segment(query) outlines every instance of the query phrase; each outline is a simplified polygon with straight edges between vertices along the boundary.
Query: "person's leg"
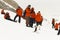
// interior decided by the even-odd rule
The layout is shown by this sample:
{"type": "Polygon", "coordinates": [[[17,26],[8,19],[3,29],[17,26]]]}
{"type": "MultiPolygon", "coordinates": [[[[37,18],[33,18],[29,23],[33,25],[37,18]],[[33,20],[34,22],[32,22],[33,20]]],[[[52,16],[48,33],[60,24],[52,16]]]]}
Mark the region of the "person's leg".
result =
{"type": "Polygon", "coordinates": [[[18,20],[20,24],[21,18],[19,15],[19,20],[18,20]]]}
{"type": "Polygon", "coordinates": [[[41,25],[42,27],[42,22],[44,21],[41,21],[41,25]]]}
{"type": "Polygon", "coordinates": [[[43,26],[42,25],[42,21],[38,23],[40,24],[39,25],[43,26]]]}
{"type": "Polygon", "coordinates": [[[29,25],[31,28],[31,19],[30,17],[29,25]]]}
{"type": "Polygon", "coordinates": [[[18,16],[17,14],[14,18],[14,22],[15,20],[18,16]]]}
{"type": "Polygon", "coordinates": [[[41,25],[38,26],[38,27],[40,31],[40,27],[41,25]]]}
{"type": "Polygon", "coordinates": [[[34,19],[32,17],[32,26],[33,28],[34,19]]]}
{"type": "Polygon", "coordinates": [[[33,23],[35,23],[35,19],[33,17],[33,23]]]}
{"type": "Polygon", "coordinates": [[[41,22],[37,22],[37,25],[40,31],[40,28],[41,22]]]}
{"type": "Polygon", "coordinates": [[[38,21],[37,23],[37,27],[39,25],[38,21]]]}
{"type": "Polygon", "coordinates": [[[33,27],[33,21],[32,23],[32,29],[33,27]]]}
{"type": "Polygon", "coordinates": [[[54,28],[54,24],[52,24],[52,28],[54,28]]]}
{"type": "Polygon", "coordinates": [[[8,18],[6,19],[14,22],[18,22],[11,19],[11,18],[8,18]]]}
{"type": "Polygon", "coordinates": [[[31,21],[31,26],[33,29],[33,19],[32,17],[30,23],[31,21]]]}
{"type": "Polygon", "coordinates": [[[37,26],[35,26],[35,28],[34,32],[38,31],[37,30],[37,26]]]}
{"type": "Polygon", "coordinates": [[[59,35],[60,33],[60,28],[59,30],[59,35]]]}
{"type": "Polygon", "coordinates": [[[38,22],[36,22],[36,24],[34,32],[38,31],[37,30],[38,22]]]}
{"type": "Polygon", "coordinates": [[[30,17],[28,17],[28,27],[30,22],[30,17]]]}
{"type": "Polygon", "coordinates": [[[57,34],[58,36],[60,34],[59,30],[57,34]]]}
{"type": "Polygon", "coordinates": [[[28,28],[28,17],[26,17],[26,25],[28,28]]]}
{"type": "Polygon", "coordinates": [[[30,22],[29,24],[30,20],[30,17],[26,17],[26,26],[29,27],[29,26],[30,22]]]}
{"type": "Polygon", "coordinates": [[[31,26],[33,29],[33,23],[31,21],[31,26]]]}
{"type": "Polygon", "coordinates": [[[38,27],[40,31],[40,28],[41,22],[38,22],[38,27]]]}

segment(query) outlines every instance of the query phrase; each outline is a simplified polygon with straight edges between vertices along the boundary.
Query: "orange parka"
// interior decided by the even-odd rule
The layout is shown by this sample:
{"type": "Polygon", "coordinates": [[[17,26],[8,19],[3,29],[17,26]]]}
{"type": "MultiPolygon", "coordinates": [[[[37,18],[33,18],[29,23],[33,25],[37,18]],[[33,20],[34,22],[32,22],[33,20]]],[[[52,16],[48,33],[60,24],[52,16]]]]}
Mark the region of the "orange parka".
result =
{"type": "Polygon", "coordinates": [[[59,24],[57,22],[54,27],[57,31],[58,29],[59,24]]]}
{"type": "Polygon", "coordinates": [[[23,9],[22,8],[18,8],[16,11],[16,12],[18,16],[22,16],[23,9]]]}
{"type": "Polygon", "coordinates": [[[35,20],[36,22],[40,22],[43,21],[43,18],[40,13],[37,13],[36,17],[35,15],[35,20]]]}
{"type": "Polygon", "coordinates": [[[30,17],[31,10],[29,9],[31,8],[26,8],[26,13],[25,17],[30,17]]]}

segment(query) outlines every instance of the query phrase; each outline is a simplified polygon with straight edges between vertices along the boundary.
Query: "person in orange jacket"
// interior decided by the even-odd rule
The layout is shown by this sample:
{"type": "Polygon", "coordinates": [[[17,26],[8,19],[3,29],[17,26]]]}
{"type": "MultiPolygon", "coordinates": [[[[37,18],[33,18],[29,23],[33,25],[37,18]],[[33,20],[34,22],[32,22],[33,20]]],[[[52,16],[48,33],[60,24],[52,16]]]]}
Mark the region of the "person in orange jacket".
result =
{"type": "Polygon", "coordinates": [[[10,16],[8,12],[7,11],[4,15],[4,19],[9,20],[14,22],[18,22],[13,20],[10,18],[10,16]]]}
{"type": "Polygon", "coordinates": [[[58,28],[59,24],[57,22],[54,27],[56,31],[57,29],[58,31],[58,28]]]}
{"type": "MultiPolygon", "coordinates": [[[[36,24],[37,25],[35,26],[42,25],[43,19],[43,17],[41,15],[40,10],[35,17],[36,24]]],[[[37,31],[37,27],[35,27],[34,33],[35,32],[37,31]]]]}
{"type": "Polygon", "coordinates": [[[40,10],[35,17],[35,20],[37,24],[37,26],[40,25],[42,25],[43,17],[41,15],[40,10]]]}
{"type": "Polygon", "coordinates": [[[2,9],[1,14],[5,14],[4,9],[2,9]]]}
{"type": "Polygon", "coordinates": [[[18,19],[19,23],[20,23],[23,11],[23,9],[22,8],[18,6],[18,8],[16,10],[16,16],[14,18],[14,22],[16,18],[19,17],[19,21],[18,19]]]}
{"type": "Polygon", "coordinates": [[[55,20],[53,17],[52,22],[52,28],[54,28],[55,20]]]}
{"type": "Polygon", "coordinates": [[[30,10],[31,5],[28,5],[28,7],[26,9],[25,20],[26,18],[26,26],[28,27],[29,26],[30,16],[31,12],[31,8],[30,10]]]}
{"type": "Polygon", "coordinates": [[[36,16],[33,6],[31,9],[30,21],[29,24],[31,25],[29,26],[33,28],[33,23],[35,23],[35,14],[36,16]]]}

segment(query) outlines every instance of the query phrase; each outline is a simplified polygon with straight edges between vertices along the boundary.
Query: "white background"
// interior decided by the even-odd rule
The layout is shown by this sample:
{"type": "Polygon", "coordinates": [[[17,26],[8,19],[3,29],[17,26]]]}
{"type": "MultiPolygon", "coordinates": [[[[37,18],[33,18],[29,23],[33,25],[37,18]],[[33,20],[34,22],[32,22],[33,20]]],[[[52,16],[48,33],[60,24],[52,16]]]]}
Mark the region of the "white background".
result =
{"type": "MultiPolygon", "coordinates": [[[[29,28],[25,26],[25,21],[26,20],[22,19],[21,23],[18,23],[17,21],[17,23],[9,21],[4,19],[3,15],[0,14],[0,40],[60,40],[60,35],[57,35],[57,32],[59,31],[57,31],[53,29],[52,30],[51,19],[54,18],[59,21],[55,21],[57,22],[60,22],[60,0],[13,0],[16,1],[19,5],[20,6],[24,9],[23,10],[27,7],[27,5],[31,4],[30,5],[35,8],[35,12],[38,13],[36,12],[41,11],[41,13],[46,20],[47,18],[47,22],[45,19],[43,22],[43,26],[42,24],[41,29],[34,33],[33,30],[34,32],[34,28],[29,28]]],[[[12,19],[13,19],[15,15],[16,14],[10,11],[7,11],[9,12],[12,19]]],[[[7,12],[6,10],[4,11],[7,12]]],[[[1,11],[1,10],[0,9],[0,11],[1,11]]]]}

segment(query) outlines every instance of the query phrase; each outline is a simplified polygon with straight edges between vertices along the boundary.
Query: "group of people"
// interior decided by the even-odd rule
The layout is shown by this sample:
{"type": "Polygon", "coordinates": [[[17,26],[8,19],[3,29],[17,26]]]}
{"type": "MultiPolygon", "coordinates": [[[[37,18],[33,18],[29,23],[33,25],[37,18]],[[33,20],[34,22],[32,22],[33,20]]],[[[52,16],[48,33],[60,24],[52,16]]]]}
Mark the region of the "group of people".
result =
{"type": "Polygon", "coordinates": [[[60,34],[60,23],[56,23],[55,19],[53,17],[52,22],[52,28],[56,29],[54,30],[58,30],[57,36],[58,35],[60,34]]]}
{"type": "MultiPolygon", "coordinates": [[[[33,28],[33,24],[37,23],[36,24],[36,26],[34,32],[36,32],[38,27],[38,25],[42,26],[43,18],[43,16],[42,16],[40,11],[39,11],[36,13],[33,6],[31,9],[31,5],[28,5],[24,11],[19,5],[18,8],[16,10],[16,15],[13,20],[11,19],[9,13],[7,11],[5,14],[4,9],[2,9],[1,14],[4,14],[4,19],[11,20],[9,21],[17,22],[16,19],[18,16],[19,18],[18,22],[20,23],[21,22],[21,18],[24,18],[22,19],[26,20],[26,26],[29,27],[33,28]]],[[[60,23],[55,23],[55,19],[53,17],[52,22],[52,28],[55,28],[55,30],[59,30],[58,33],[59,36],[60,32],[60,23]]]]}
{"type": "Polygon", "coordinates": [[[18,8],[16,10],[16,15],[13,20],[11,19],[9,13],[7,11],[5,14],[4,9],[2,9],[1,14],[4,14],[4,18],[11,21],[16,22],[17,22],[16,19],[18,16],[19,18],[18,22],[20,23],[21,22],[21,18],[24,18],[22,19],[26,20],[26,26],[29,27],[33,28],[33,24],[36,23],[35,31],[34,32],[38,31],[37,30],[37,26],[40,25],[42,25],[43,18],[40,11],[39,10],[36,14],[33,6],[31,9],[31,5],[28,5],[24,11],[19,5],[18,8]]]}

